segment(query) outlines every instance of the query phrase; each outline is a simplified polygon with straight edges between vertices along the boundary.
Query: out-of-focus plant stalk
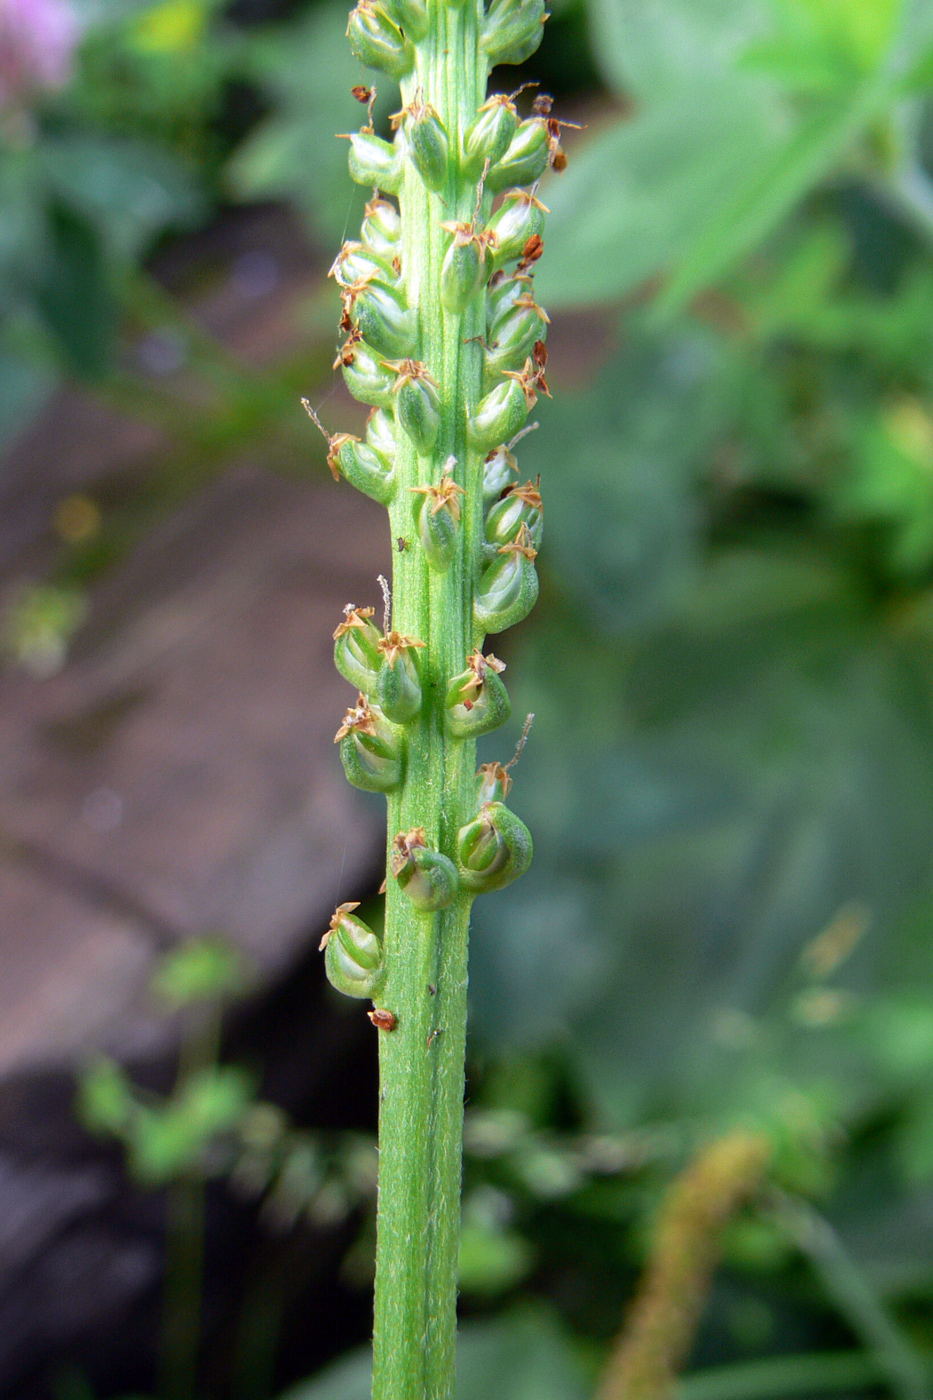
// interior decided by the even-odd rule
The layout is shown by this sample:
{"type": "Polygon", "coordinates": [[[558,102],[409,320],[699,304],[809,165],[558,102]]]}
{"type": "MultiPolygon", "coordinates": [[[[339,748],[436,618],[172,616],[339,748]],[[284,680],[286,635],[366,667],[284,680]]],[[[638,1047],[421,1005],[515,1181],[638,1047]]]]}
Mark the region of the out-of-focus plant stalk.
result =
{"type": "Polygon", "coordinates": [[[360,694],[337,733],[349,781],[388,796],[386,928],[379,937],[345,905],[337,911],[325,939],[328,975],[343,992],[372,999],[380,1041],[380,1156],[373,1393],[377,1400],[449,1400],[453,1386],[465,1048],[468,926],[473,898],[520,877],[532,859],[531,837],[505,803],[511,776],[497,763],[476,774],[475,739],[508,719],[509,703],[496,657],[482,654],[484,637],[522,620],[538,595],[534,560],[541,533],[541,500],[535,483],[519,484],[511,447],[544,385],[546,316],[533,299],[533,268],[542,248],[543,207],[532,188],[549,163],[563,163],[549,98],[538,97],[524,122],[507,93],[486,99],[487,72],[496,63],[520,62],[536,49],[545,17],[543,0],[496,0],[486,12],[480,0],[359,0],[347,32],[355,55],[399,80],[403,99],[388,142],[366,125],[349,139],[353,179],[375,190],[358,241],[344,245],[332,270],[342,289],[346,339],[338,360],[352,393],[373,408],[364,441],[345,433],[329,436],[331,470],[388,507],[395,565],[390,607],[380,628],[373,609],[349,607],[335,635],[335,663],[360,694]],[[492,214],[493,197],[506,190],[501,207],[492,214]]]}
{"type": "Polygon", "coordinates": [[[664,1400],[672,1394],[676,1377],[690,1350],[719,1256],[722,1233],[740,1205],[758,1189],[772,1153],[765,1136],[738,1130],[704,1148],[671,1187],[661,1209],[648,1267],[628,1320],[617,1342],[596,1400],[664,1400]]]}

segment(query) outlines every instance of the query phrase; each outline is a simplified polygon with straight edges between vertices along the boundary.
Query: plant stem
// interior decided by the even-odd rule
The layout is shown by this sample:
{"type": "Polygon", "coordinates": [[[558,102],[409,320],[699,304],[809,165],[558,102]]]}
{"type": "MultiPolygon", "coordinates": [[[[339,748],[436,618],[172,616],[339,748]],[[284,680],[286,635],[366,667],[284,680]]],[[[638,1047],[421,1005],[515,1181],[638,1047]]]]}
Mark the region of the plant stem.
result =
{"type": "MultiPolygon", "coordinates": [[[[461,893],[449,908],[432,914],[419,913],[394,880],[388,881],[385,928],[386,984],[378,1002],[398,1018],[397,1030],[380,1036],[380,1154],[374,1342],[374,1400],[444,1400],[451,1395],[454,1361],[466,1026],[467,948],[471,895],[461,893]]],[[[455,561],[443,575],[432,574],[423,551],[410,548],[396,555],[392,627],[427,642],[422,720],[409,740],[407,779],[401,791],[389,796],[388,836],[422,825],[431,845],[444,852],[455,846],[457,830],[472,816],[475,740],[449,741],[443,728],[446,680],[461,671],[472,644],[473,541],[481,526],[481,457],[466,446],[466,412],[475,405],[481,390],[480,346],[462,342],[483,331],[483,296],[477,296],[461,318],[442,311],[438,294],[444,247],[443,220],[471,219],[477,191],[454,171],[443,192],[431,193],[410,165],[400,197],[403,234],[402,261],[409,303],[422,307],[422,358],[438,379],[443,419],[433,456],[420,458],[411,442],[400,441],[396,465],[398,491],[390,511],[393,539],[411,535],[411,487],[436,483],[440,465],[455,456],[454,479],[465,488],[463,529],[458,532],[455,561]]],[[[420,86],[455,140],[482,100],[486,72],[478,69],[477,10],[469,2],[462,10],[438,9],[438,21],[418,53],[416,70],[402,87],[406,105],[420,86]]]]}

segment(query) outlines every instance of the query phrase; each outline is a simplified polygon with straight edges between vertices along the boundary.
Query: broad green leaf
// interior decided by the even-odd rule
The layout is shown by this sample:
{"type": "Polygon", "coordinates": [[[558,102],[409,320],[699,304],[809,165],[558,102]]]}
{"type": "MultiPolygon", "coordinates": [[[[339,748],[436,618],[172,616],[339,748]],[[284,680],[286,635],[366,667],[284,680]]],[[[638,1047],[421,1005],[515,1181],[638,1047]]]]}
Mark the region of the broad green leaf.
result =
{"type": "Polygon", "coordinates": [[[650,5],[637,0],[592,0],[588,8],[594,57],[608,81],[623,93],[647,101],[664,100],[683,85],[697,80],[701,75],[709,81],[732,68],[747,44],[766,30],[769,11],[767,0],[655,0],[650,5]]]}
{"type": "Polygon", "coordinates": [[[541,301],[549,307],[581,305],[621,297],[657,273],[686,259],[721,203],[724,190],[735,190],[764,159],[773,161],[784,139],[781,120],[753,83],[724,76],[713,85],[701,80],[686,81],[662,101],[629,120],[615,121],[578,148],[566,172],[548,181],[543,197],[551,211],[547,221],[547,257],[542,260],[538,277],[541,301]]]}
{"type": "Polygon", "coordinates": [[[695,294],[725,272],[768,235],[793,208],[838,162],[890,95],[886,84],[874,79],[802,122],[789,140],[769,155],[760,154],[750,178],[743,181],[733,196],[720,203],[658,299],[656,307],[659,317],[674,316],[695,294]]]}

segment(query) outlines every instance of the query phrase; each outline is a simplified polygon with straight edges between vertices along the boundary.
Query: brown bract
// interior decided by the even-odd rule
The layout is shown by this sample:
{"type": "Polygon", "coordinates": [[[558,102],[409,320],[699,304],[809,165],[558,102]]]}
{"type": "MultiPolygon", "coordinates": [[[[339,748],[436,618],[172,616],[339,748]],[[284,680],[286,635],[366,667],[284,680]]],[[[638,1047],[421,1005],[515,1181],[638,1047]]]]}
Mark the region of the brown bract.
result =
{"type": "Polygon", "coordinates": [[[540,234],[533,234],[526,242],[522,251],[522,256],[518,266],[519,272],[523,272],[543,255],[544,247],[544,242],[540,234]]]}
{"type": "Polygon", "coordinates": [[[457,484],[449,474],[445,473],[437,485],[410,487],[412,493],[425,495],[430,501],[431,514],[435,515],[446,506],[454,520],[459,521],[461,512],[460,502],[457,496],[466,494],[464,488],[457,484]]]}
{"type": "Polygon", "coordinates": [[[513,306],[533,311],[545,324],[550,324],[550,318],[544,309],[535,301],[533,292],[529,291],[515,299],[513,306]]]}
{"type": "Polygon", "coordinates": [[[502,662],[491,653],[484,657],[478,648],[467,657],[467,668],[473,672],[473,677],[462,686],[463,691],[474,690],[478,692],[484,684],[487,671],[491,670],[497,673],[502,673],[506,668],[506,663],[502,662]]]}
{"type": "Polygon", "coordinates": [[[476,776],[481,777],[491,785],[498,783],[502,785],[503,796],[507,797],[513,781],[505,766],[497,761],[492,763],[481,765],[476,776]]]}
{"type": "Polygon", "coordinates": [[[334,742],[338,743],[342,738],[353,732],[359,732],[375,737],[376,733],[375,717],[364,695],[360,692],[357,705],[348,709],[340,726],[335,736],[334,742]]]}
{"type": "Polygon", "coordinates": [[[394,837],[390,861],[390,868],[392,875],[396,877],[410,862],[412,858],[412,852],[417,849],[423,849],[427,847],[425,827],[416,827],[405,833],[399,833],[394,837]]]}
{"type": "Polygon", "coordinates": [[[347,441],[360,442],[359,438],[352,434],[344,433],[339,433],[332,436],[328,439],[329,449],[327,459],[327,464],[335,481],[340,481],[339,458],[339,451],[347,441]]]}
{"type": "Polygon", "coordinates": [[[390,1011],[383,1009],[375,1009],[367,1013],[367,1014],[373,1025],[378,1029],[390,1032],[395,1030],[398,1024],[397,1017],[390,1011]]]}
{"type": "Polygon", "coordinates": [[[522,555],[531,561],[537,557],[537,551],[533,545],[531,536],[524,522],[522,522],[516,539],[500,547],[497,553],[506,554],[513,553],[522,555]]]}
{"type": "Polygon", "coordinates": [[[396,381],[393,387],[393,392],[398,392],[404,383],[422,380],[437,388],[436,382],[427,370],[423,363],[410,358],[393,361],[386,360],[380,362],[382,366],[396,374],[396,381]]]}
{"type": "Polygon", "coordinates": [[[359,902],[347,902],[338,906],[330,921],[329,927],[325,932],[319,945],[319,950],[324,950],[332,934],[335,933],[343,917],[359,907],[359,902]]]}
{"type": "Polygon", "coordinates": [[[529,480],[522,486],[512,486],[504,493],[508,497],[516,498],[526,504],[540,511],[544,509],[537,483],[533,483],[529,480]]]}
{"type": "Polygon", "coordinates": [[[495,94],[477,109],[480,112],[490,111],[497,107],[502,107],[517,115],[517,109],[511,96],[506,94],[495,94]]]}
{"type": "Polygon", "coordinates": [[[547,397],[551,397],[544,376],[544,366],[546,362],[546,351],[542,341],[537,341],[534,348],[534,358],[528,357],[521,372],[504,371],[503,376],[517,381],[524,393],[527,406],[529,410],[535,406],[539,388],[547,397]]]}
{"type": "Polygon", "coordinates": [[[344,608],[345,620],[336,629],[333,634],[333,639],[337,640],[346,633],[354,628],[364,630],[368,627],[367,620],[374,615],[374,609],[371,607],[359,609],[349,604],[344,608]]]}
{"type": "Polygon", "coordinates": [[[409,638],[396,631],[390,631],[377,645],[377,650],[383,653],[387,664],[393,668],[400,655],[408,650],[425,648],[426,644],[422,641],[409,638]]]}
{"type": "Polygon", "coordinates": [[[416,121],[432,117],[440,123],[440,116],[437,110],[433,105],[424,102],[422,90],[418,89],[411,102],[399,111],[389,116],[390,126],[393,131],[397,131],[408,116],[416,121]]]}
{"type": "Polygon", "coordinates": [[[465,246],[470,243],[475,243],[482,258],[487,248],[496,248],[498,240],[494,230],[488,229],[476,231],[475,222],[458,221],[452,222],[441,222],[440,227],[454,236],[454,246],[465,246]]]}
{"type": "Polygon", "coordinates": [[[358,328],[352,327],[347,338],[341,347],[332,367],[334,370],[352,365],[355,359],[354,346],[362,340],[362,335],[358,328]]]}

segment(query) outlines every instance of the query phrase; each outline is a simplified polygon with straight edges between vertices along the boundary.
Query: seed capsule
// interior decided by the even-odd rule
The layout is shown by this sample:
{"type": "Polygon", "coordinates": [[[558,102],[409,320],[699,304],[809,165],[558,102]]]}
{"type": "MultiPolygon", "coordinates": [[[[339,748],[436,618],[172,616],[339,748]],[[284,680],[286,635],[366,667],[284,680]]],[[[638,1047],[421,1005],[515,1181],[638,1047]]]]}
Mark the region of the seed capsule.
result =
{"type": "Polygon", "coordinates": [[[484,371],[493,382],[503,374],[521,367],[532,353],[536,343],[543,340],[549,320],[546,313],[534,300],[530,292],[514,300],[495,320],[489,330],[489,348],[484,353],[484,371]]]}
{"type": "Polygon", "coordinates": [[[436,383],[422,363],[411,359],[383,362],[385,368],[396,375],[392,392],[395,396],[395,409],[397,421],[409,436],[419,453],[425,455],[431,451],[440,427],[440,402],[436,383]]]}
{"type": "Polygon", "coordinates": [[[369,446],[350,435],[342,434],[334,437],[328,460],[349,483],[364,494],[381,504],[388,505],[395,494],[396,484],[392,463],[369,446]]]}
{"type": "Polygon", "coordinates": [[[350,135],[349,171],[352,179],[359,184],[378,188],[389,193],[397,193],[401,187],[404,171],[402,153],[396,146],[371,133],[359,132],[350,135]]]}
{"type": "Polygon", "coordinates": [[[375,278],[391,284],[395,279],[395,273],[391,263],[361,242],[349,242],[344,244],[329,272],[341,287],[349,288],[358,283],[364,283],[375,278]]]}
{"type": "Polygon", "coordinates": [[[518,119],[515,105],[508,96],[500,94],[494,96],[479,108],[477,116],[464,135],[463,142],[462,169],[465,175],[471,177],[480,174],[487,159],[492,166],[504,155],[517,129],[518,119]]]}
{"type": "Polygon", "coordinates": [[[417,100],[404,111],[404,130],[408,142],[409,156],[425,185],[432,191],[439,191],[446,185],[450,169],[450,147],[446,129],[434,107],[417,100]]]}
{"type": "Polygon", "coordinates": [[[383,70],[398,81],[405,77],[414,65],[414,50],[411,43],[381,6],[370,0],[360,0],[355,9],[351,12],[347,32],[352,53],[365,64],[383,70]]]}
{"type": "Polygon", "coordinates": [[[428,10],[422,0],[383,0],[384,6],[391,17],[411,40],[418,42],[427,34],[429,26],[428,10]]]}
{"type": "Polygon", "coordinates": [[[474,599],[474,614],[478,623],[486,633],[498,633],[520,622],[533,608],[538,592],[538,580],[534,562],[536,553],[526,529],[523,525],[516,540],[501,547],[496,556],[484,569],[479,579],[474,599]]]}
{"type": "Polygon", "coordinates": [[[385,980],[385,971],[382,939],[364,922],[351,912],[359,907],[359,903],[346,903],[337,907],[319,947],[325,951],[325,968],[328,979],[337,990],[350,997],[370,999],[377,996],[385,980]]]}
{"type": "Polygon", "coordinates": [[[547,17],[544,7],[544,0],[493,0],[484,18],[481,47],[489,57],[491,64],[518,64],[524,62],[538,47],[541,41],[543,25],[547,17]]]}
{"type": "Polygon", "coordinates": [[[487,454],[484,463],[483,491],[484,509],[488,509],[507,487],[513,484],[512,473],[517,473],[518,469],[517,459],[508,449],[507,445],[502,443],[487,454]]]}
{"type": "MultiPolygon", "coordinates": [[[[459,497],[465,494],[463,488],[445,471],[438,485],[408,488],[415,496],[412,506],[414,519],[421,543],[431,566],[439,572],[445,571],[453,561],[461,511],[459,497]]],[[[451,458],[448,466],[456,465],[456,459],[451,458]]]]}
{"type": "Polygon", "coordinates": [[[397,446],[394,421],[391,415],[384,409],[374,409],[368,419],[365,441],[370,447],[394,466],[397,446]]]}
{"type": "Polygon", "coordinates": [[[527,539],[536,551],[540,546],[543,530],[543,509],[541,497],[536,485],[529,480],[524,486],[512,486],[502,499],[493,504],[486,516],[484,529],[486,546],[495,553],[503,546],[518,541],[520,534],[523,539],[527,539]]]}
{"type": "Polygon", "coordinates": [[[366,205],[365,216],[361,230],[361,242],[386,263],[392,266],[399,251],[401,232],[401,222],[399,212],[391,203],[377,196],[366,205]]]}
{"type": "Polygon", "coordinates": [[[395,378],[386,368],[383,360],[375,355],[371,348],[361,341],[351,337],[345,346],[340,358],[344,379],[351,394],[360,401],[381,408],[388,408],[392,405],[395,378]]]}
{"type": "Polygon", "coordinates": [[[443,306],[454,314],[462,314],[471,300],[485,284],[492,270],[491,247],[496,239],[487,231],[477,232],[472,223],[443,223],[441,227],[455,235],[443,261],[440,277],[440,293],[443,306]]]}
{"type": "Polygon", "coordinates": [[[490,218],[489,226],[496,234],[495,260],[497,268],[522,256],[529,239],[542,234],[544,226],[544,214],[548,212],[547,207],[530,192],[522,190],[513,190],[507,193],[501,206],[490,218]]]}
{"type": "Polygon", "coordinates": [[[417,651],[426,645],[393,631],[378,642],[377,647],[382,663],[376,678],[375,691],[380,708],[387,718],[397,724],[405,724],[415,718],[422,708],[422,691],[420,669],[417,658],[417,651]]]}
{"type": "Polygon", "coordinates": [[[343,291],[346,317],[356,326],[362,337],[376,352],[389,356],[408,354],[416,347],[418,332],[417,314],[407,305],[403,294],[386,283],[373,280],[356,283],[343,291]]]}
{"type": "Polygon", "coordinates": [[[525,873],[532,861],[533,847],[531,836],[525,824],[501,802],[493,801],[485,804],[476,818],[458,832],[458,861],[461,884],[470,891],[482,893],[503,888],[525,873]]]}
{"type": "Polygon", "coordinates": [[[345,619],[334,632],[335,649],[334,654],[335,665],[339,673],[367,697],[372,695],[383,660],[379,647],[383,639],[381,631],[371,622],[374,610],[370,607],[361,609],[349,605],[345,610],[345,619]]]}
{"type": "Polygon", "coordinates": [[[484,657],[477,649],[468,659],[467,669],[449,682],[445,702],[445,724],[448,731],[454,738],[473,738],[496,729],[510,717],[511,707],[507,691],[499,673],[506,668],[493,654],[484,657]]]}
{"type": "Polygon", "coordinates": [[[494,274],[487,288],[487,327],[491,328],[508,310],[518,300],[524,297],[533,297],[534,284],[532,276],[525,273],[516,273],[508,276],[501,270],[494,274]]]}
{"type": "Polygon", "coordinates": [[[520,124],[505,154],[500,161],[491,167],[486,177],[486,191],[492,193],[497,193],[511,186],[533,184],[541,178],[548,166],[550,158],[549,137],[545,120],[541,118],[532,118],[520,124]]]}
{"type": "Polygon", "coordinates": [[[339,742],[341,759],[347,779],[353,785],[364,790],[385,793],[395,790],[401,783],[403,775],[404,742],[401,733],[389,725],[379,709],[369,704],[361,692],[357,706],[348,710],[335,738],[335,742],[339,742]]]}
{"type": "Polygon", "coordinates": [[[521,428],[534,401],[530,405],[522,386],[516,378],[509,378],[500,384],[482,399],[468,422],[468,434],[472,446],[481,452],[489,451],[494,445],[510,437],[521,428]]]}
{"type": "Polygon", "coordinates": [[[424,828],[415,828],[406,833],[399,833],[394,839],[390,860],[390,870],[400,887],[416,907],[423,912],[432,912],[448,907],[456,897],[459,887],[458,872],[452,861],[439,852],[427,846],[424,828]]]}

